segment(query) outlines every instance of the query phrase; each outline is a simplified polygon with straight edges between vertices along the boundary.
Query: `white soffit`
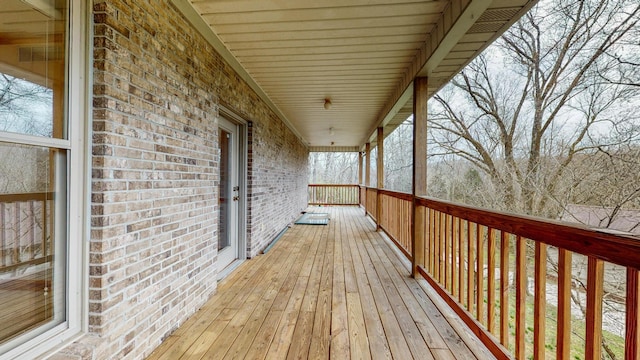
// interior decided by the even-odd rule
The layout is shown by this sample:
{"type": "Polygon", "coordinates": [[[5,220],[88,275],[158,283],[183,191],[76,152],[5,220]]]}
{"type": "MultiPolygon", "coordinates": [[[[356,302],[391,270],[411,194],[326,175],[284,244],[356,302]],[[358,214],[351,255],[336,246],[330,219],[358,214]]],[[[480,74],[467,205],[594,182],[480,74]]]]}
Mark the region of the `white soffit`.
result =
{"type": "Polygon", "coordinates": [[[416,75],[430,76],[430,90],[439,88],[531,6],[532,1],[524,0],[425,1],[417,0],[295,0],[172,0],[175,4],[208,39],[243,78],[311,148],[351,148],[361,146],[378,126],[394,126],[407,111],[407,90],[416,75]],[[332,105],[326,110],[325,99],[330,99],[332,105]]]}

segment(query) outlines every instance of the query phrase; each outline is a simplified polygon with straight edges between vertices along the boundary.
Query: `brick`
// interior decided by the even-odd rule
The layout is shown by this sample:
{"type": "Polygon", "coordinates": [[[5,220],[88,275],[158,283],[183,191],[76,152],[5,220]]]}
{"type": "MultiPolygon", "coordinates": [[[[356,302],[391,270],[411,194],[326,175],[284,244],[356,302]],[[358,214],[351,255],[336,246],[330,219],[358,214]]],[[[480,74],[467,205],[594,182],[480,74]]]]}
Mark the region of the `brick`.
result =
{"type": "Polygon", "coordinates": [[[216,272],[218,200],[217,99],[247,120],[248,138],[247,256],[255,256],[290,222],[306,207],[307,149],[272,111],[166,0],[94,0],[93,107],[91,225],[89,280],[90,294],[89,335],[54,355],[98,359],[112,358],[139,359],[144,357],[200,307],[217,290],[216,272]],[[92,355],[76,355],[70,350],[83,344],[92,355]]]}

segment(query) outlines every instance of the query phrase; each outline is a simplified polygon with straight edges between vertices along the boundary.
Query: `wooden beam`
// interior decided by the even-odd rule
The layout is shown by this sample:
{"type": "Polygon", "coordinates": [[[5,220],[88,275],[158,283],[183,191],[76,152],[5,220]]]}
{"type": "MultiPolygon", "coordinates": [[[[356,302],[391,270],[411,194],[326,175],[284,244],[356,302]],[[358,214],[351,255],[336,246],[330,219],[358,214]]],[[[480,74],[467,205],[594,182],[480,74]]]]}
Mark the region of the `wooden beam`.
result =
{"type": "Polygon", "coordinates": [[[495,277],[495,268],[496,260],[495,262],[496,248],[496,231],[492,228],[488,228],[487,255],[487,330],[491,333],[496,334],[495,323],[495,312],[496,308],[495,289],[496,282],[495,277]]]}
{"type": "Polygon", "coordinates": [[[601,359],[602,343],[602,307],[603,295],[604,273],[604,261],[592,257],[588,257],[587,287],[587,292],[586,325],[585,332],[586,336],[585,343],[585,360],[597,360],[601,359]]]}
{"type": "Polygon", "coordinates": [[[359,151],[358,154],[358,183],[360,186],[363,182],[363,153],[359,151]]]}
{"type": "MultiPolygon", "coordinates": [[[[384,128],[380,126],[377,130],[377,153],[376,170],[377,182],[376,184],[378,189],[384,189],[384,128]]],[[[377,197],[376,218],[377,230],[379,230],[383,214],[382,197],[379,193],[377,197]]]]}
{"type": "Polygon", "coordinates": [[[371,145],[370,143],[366,143],[365,148],[366,155],[365,174],[365,186],[370,187],[371,163],[371,145]]]}
{"type": "Polygon", "coordinates": [[[424,259],[418,254],[423,253],[423,249],[425,244],[424,238],[428,234],[419,234],[416,230],[416,209],[415,196],[426,195],[427,179],[427,170],[426,166],[427,156],[427,112],[428,80],[426,77],[414,78],[413,95],[413,112],[414,116],[413,129],[413,171],[412,192],[413,196],[412,215],[412,276],[417,275],[417,266],[424,266],[424,259]]]}
{"type": "Polygon", "coordinates": [[[569,359],[570,355],[571,333],[571,288],[572,266],[572,253],[564,249],[560,248],[558,251],[558,293],[557,316],[557,332],[556,336],[557,342],[556,346],[557,348],[556,355],[557,359],[569,359]]]}
{"type": "Polygon", "coordinates": [[[625,360],[640,360],[640,317],[638,316],[640,311],[640,271],[632,268],[627,268],[627,284],[626,307],[626,321],[625,360]]]}
{"type": "Polygon", "coordinates": [[[525,326],[526,312],[526,288],[527,284],[526,263],[526,245],[525,240],[520,236],[516,236],[516,284],[516,309],[515,318],[516,324],[515,347],[515,355],[516,359],[525,359],[525,334],[526,330],[525,326]]]}
{"type": "Polygon", "coordinates": [[[509,254],[510,256],[509,245],[510,235],[504,232],[501,232],[500,259],[500,341],[502,345],[508,348],[509,343],[509,269],[509,254]]]}
{"type": "Polygon", "coordinates": [[[534,323],[533,325],[534,329],[533,358],[538,359],[544,359],[546,351],[545,344],[546,314],[546,295],[547,251],[547,247],[545,243],[536,242],[535,247],[535,266],[534,285],[535,291],[534,298],[534,323]]]}
{"type": "Polygon", "coordinates": [[[422,196],[426,195],[427,189],[427,115],[428,78],[424,77],[419,77],[414,80],[414,92],[413,99],[414,103],[413,110],[414,115],[413,134],[413,183],[412,187],[414,196],[422,196]]]}

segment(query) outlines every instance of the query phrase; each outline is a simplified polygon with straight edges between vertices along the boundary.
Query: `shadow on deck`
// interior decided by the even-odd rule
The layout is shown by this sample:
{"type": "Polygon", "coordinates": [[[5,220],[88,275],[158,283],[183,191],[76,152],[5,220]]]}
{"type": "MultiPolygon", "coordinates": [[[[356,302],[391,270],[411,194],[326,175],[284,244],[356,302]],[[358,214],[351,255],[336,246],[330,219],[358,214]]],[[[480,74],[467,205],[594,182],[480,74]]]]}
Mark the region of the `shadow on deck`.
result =
{"type": "Polygon", "coordinates": [[[417,281],[409,276],[409,264],[375,228],[358,207],[322,207],[309,210],[330,213],[331,219],[328,226],[316,225],[293,225],[269,252],[243,263],[235,272],[219,283],[218,292],[155,351],[148,359],[212,359],[216,358],[277,359],[346,359],[350,358],[439,359],[488,359],[492,357],[427,285],[423,280],[417,281]]]}

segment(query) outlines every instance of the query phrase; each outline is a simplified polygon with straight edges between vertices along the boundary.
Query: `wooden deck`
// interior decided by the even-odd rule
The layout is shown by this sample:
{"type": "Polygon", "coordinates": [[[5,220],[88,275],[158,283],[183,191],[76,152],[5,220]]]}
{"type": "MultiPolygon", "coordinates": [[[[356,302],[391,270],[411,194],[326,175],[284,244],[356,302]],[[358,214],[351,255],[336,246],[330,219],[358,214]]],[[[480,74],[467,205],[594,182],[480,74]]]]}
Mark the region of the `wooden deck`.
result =
{"type": "Polygon", "coordinates": [[[487,351],[459,324],[459,320],[433,294],[424,281],[418,282],[409,276],[408,265],[397,254],[358,207],[313,207],[310,211],[331,213],[330,225],[293,225],[268,253],[245,262],[219,285],[217,294],[158,348],[148,359],[264,359],[466,359],[491,359],[487,351]]]}

